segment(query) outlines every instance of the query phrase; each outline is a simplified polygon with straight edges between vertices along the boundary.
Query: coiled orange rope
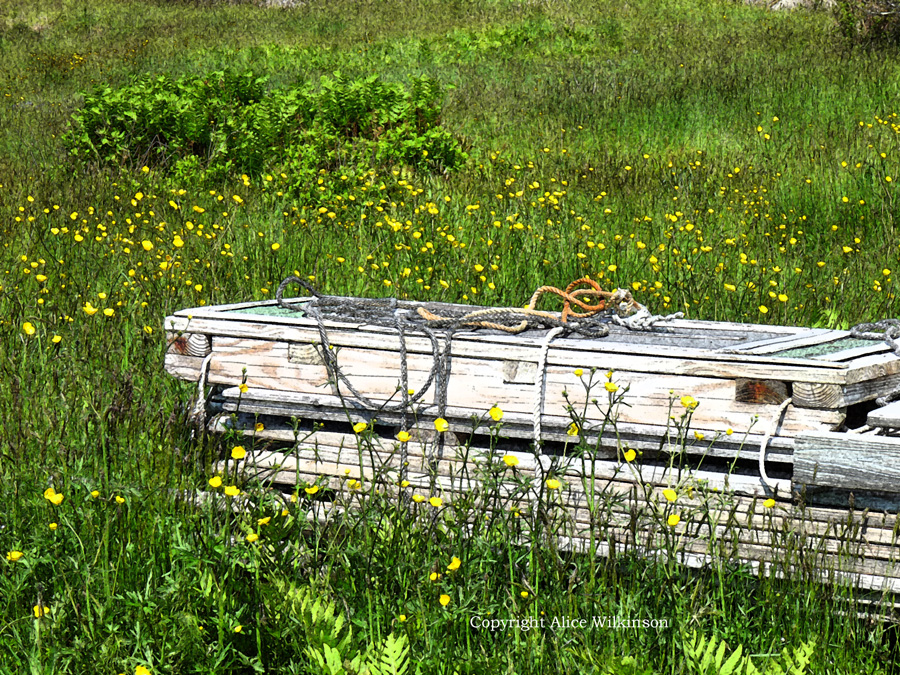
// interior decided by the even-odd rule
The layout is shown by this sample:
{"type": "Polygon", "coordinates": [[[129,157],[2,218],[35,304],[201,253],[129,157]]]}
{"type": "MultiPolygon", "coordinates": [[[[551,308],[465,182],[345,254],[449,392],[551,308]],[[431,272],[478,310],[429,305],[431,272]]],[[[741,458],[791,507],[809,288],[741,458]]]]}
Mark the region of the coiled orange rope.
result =
{"type": "Polygon", "coordinates": [[[417,313],[423,318],[430,322],[453,321],[460,325],[495,329],[511,333],[521,332],[527,328],[531,317],[539,318],[566,323],[570,317],[578,319],[587,318],[608,309],[623,317],[629,316],[641,310],[643,306],[636,302],[629,291],[625,289],[610,291],[603,290],[597,282],[587,277],[583,277],[572,282],[564,289],[551,286],[541,286],[535,291],[526,307],[522,308],[493,308],[473,311],[461,317],[446,317],[435,314],[423,307],[417,308],[417,313]],[[536,309],[538,301],[545,293],[563,298],[563,309],[559,318],[554,314],[536,309]],[[514,326],[500,321],[518,321],[514,326]],[[596,304],[588,304],[591,300],[596,304]]]}

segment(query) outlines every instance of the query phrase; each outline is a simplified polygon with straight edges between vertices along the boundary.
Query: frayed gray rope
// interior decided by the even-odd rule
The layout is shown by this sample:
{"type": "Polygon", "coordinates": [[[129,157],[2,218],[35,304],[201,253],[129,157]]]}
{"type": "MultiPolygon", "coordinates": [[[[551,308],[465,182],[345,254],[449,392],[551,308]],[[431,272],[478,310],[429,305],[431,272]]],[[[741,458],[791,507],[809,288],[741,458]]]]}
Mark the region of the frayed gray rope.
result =
{"type": "Polygon", "coordinates": [[[658,323],[665,323],[677,319],[681,319],[685,316],[683,312],[677,312],[667,315],[653,315],[646,307],[642,307],[639,311],[631,315],[622,316],[618,313],[614,313],[611,318],[613,323],[624,327],[630,330],[636,330],[640,331],[653,329],[658,323]]]}
{"type": "Polygon", "coordinates": [[[770,491],[773,491],[770,484],[770,480],[766,472],[765,465],[766,448],[770,439],[776,433],[783,414],[792,401],[790,397],[781,403],[773,418],[771,423],[762,440],[759,452],[759,471],[761,480],[765,488],[770,491]]]}
{"type": "Polygon", "coordinates": [[[211,351],[210,353],[206,355],[201,363],[197,397],[190,413],[190,418],[193,423],[197,425],[202,424],[206,409],[206,395],[205,388],[209,367],[213,354],[211,351]]]}
{"type": "MultiPolygon", "coordinates": [[[[408,424],[407,415],[410,399],[408,376],[408,372],[406,368],[401,367],[401,382],[400,382],[402,401],[401,432],[408,432],[408,424]]],[[[407,353],[405,339],[404,326],[405,310],[394,310],[394,315],[395,323],[399,338],[401,363],[405,365],[407,360],[407,353]]],[[[408,452],[408,443],[405,441],[401,441],[400,456],[400,480],[401,484],[407,478],[408,452]]]]}
{"type": "MultiPolygon", "coordinates": [[[[872,323],[862,323],[855,326],[850,331],[851,337],[862,339],[882,341],[889,346],[895,355],[900,356],[900,319],[885,319],[872,323]]],[[[900,398],[900,387],[880,397],[876,398],[875,402],[878,407],[882,407],[900,398]]]]}
{"type": "Polygon", "coordinates": [[[896,355],[900,356],[900,319],[886,319],[871,323],[862,323],[855,326],[850,331],[851,337],[861,339],[884,341],[896,355]]]}
{"type": "Polygon", "coordinates": [[[436,334],[426,327],[410,323],[405,314],[399,314],[396,309],[396,299],[378,300],[354,299],[354,302],[383,309],[388,308],[392,310],[395,328],[402,323],[420,330],[425,333],[431,342],[433,365],[423,385],[411,398],[408,393],[408,367],[406,355],[405,332],[400,330],[401,374],[402,400],[399,404],[380,403],[370,399],[357,390],[349,380],[340,367],[324,326],[324,318],[317,305],[322,300],[342,300],[346,303],[346,299],[322,295],[304,280],[297,277],[289,277],[281,283],[276,293],[276,299],[280,307],[293,311],[302,311],[316,321],[322,347],[322,357],[330,376],[334,379],[338,396],[343,398],[340,389],[340,383],[344,384],[353,397],[369,409],[378,410],[400,411],[421,400],[436,380],[440,391],[441,369],[449,359],[442,358],[439,342],[436,334]],[[314,298],[303,303],[302,307],[295,303],[287,303],[283,298],[284,289],[292,283],[297,283],[313,293],[314,298]]]}
{"type": "Polygon", "coordinates": [[[533,436],[535,452],[539,452],[542,444],[541,437],[542,416],[543,412],[545,395],[546,369],[546,364],[551,341],[566,330],[562,327],[556,327],[549,331],[542,342],[540,355],[537,366],[537,376],[535,384],[535,393],[533,411],[533,436]]]}

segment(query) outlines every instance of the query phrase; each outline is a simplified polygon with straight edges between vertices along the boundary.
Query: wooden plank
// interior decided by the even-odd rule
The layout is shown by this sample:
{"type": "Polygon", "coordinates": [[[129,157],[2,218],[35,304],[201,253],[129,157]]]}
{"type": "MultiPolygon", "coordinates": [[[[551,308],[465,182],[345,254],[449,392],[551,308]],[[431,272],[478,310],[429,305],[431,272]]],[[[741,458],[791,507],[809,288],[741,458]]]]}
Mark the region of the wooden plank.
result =
{"type": "MultiPolygon", "coordinates": [[[[725,379],[621,372],[615,377],[620,386],[630,388],[625,403],[615,412],[621,422],[665,421],[672,398],[688,393],[702,402],[692,415],[695,427],[722,431],[731,428],[741,433],[754,426],[754,415],[775,415],[776,404],[746,404],[735,400],[735,383],[725,379]]],[[[327,390],[333,393],[326,368],[306,358],[307,364],[291,358],[291,347],[288,343],[228,338],[213,338],[215,357],[210,364],[209,381],[216,384],[233,385],[245,380],[250,388],[311,393],[327,390]]],[[[488,409],[496,404],[511,412],[529,413],[534,407],[535,392],[531,382],[510,382],[506,362],[495,359],[474,359],[461,357],[454,360],[448,386],[448,405],[488,409]]],[[[344,349],[337,355],[341,368],[356,388],[366,396],[378,400],[398,399],[400,354],[369,349],[344,349]]],[[[569,405],[586,410],[593,417],[605,414],[587,403],[583,386],[573,370],[553,366],[547,369],[544,408],[547,413],[565,416],[569,405]]],[[[805,411],[800,415],[792,407],[785,416],[784,427],[793,431],[830,428],[842,423],[843,413],[831,411],[805,411]]],[[[431,355],[411,354],[407,357],[410,388],[417,391],[423,386],[433,363],[431,355]]],[[[592,395],[601,397],[602,383],[598,381],[592,395]]],[[[345,395],[349,395],[345,385],[341,385],[345,395]]]]}
{"type": "Polygon", "coordinates": [[[836,433],[812,433],[798,436],[795,441],[794,460],[794,485],[815,485],[849,489],[873,490],[900,494],[900,438],[867,436],[863,437],[836,433]]]}
{"type": "MultiPolygon", "coordinates": [[[[671,427],[647,424],[616,423],[603,426],[599,424],[582,431],[582,436],[599,458],[619,457],[624,447],[649,456],[674,452],[713,458],[756,458],[763,435],[762,428],[756,434],[725,435],[704,429],[710,440],[702,443],[692,436],[682,442],[671,427]]],[[[291,407],[270,408],[282,419],[293,417],[306,420],[359,421],[368,421],[377,413],[379,426],[400,428],[401,417],[399,413],[372,412],[350,407],[349,416],[339,398],[311,397],[291,396],[291,407]]],[[[489,437],[495,430],[493,421],[475,409],[451,408],[446,414],[452,432],[459,434],[489,437]]],[[[533,440],[533,422],[530,416],[506,413],[503,419],[502,434],[503,438],[533,440]]],[[[576,439],[567,434],[570,418],[544,415],[542,419],[542,439],[546,441],[574,444],[576,439]]],[[[766,447],[769,462],[787,464],[792,462],[793,439],[773,436],[766,447]]],[[[251,391],[243,396],[240,408],[248,414],[264,414],[266,400],[278,403],[281,399],[270,392],[251,391]]],[[[436,413],[418,410],[413,417],[419,428],[429,431],[436,413]]],[[[237,411],[237,389],[227,390],[224,407],[229,412],[237,411]]]]}
{"type": "MultiPolygon", "coordinates": [[[[615,449],[623,442],[636,450],[651,450],[664,444],[678,452],[721,457],[754,456],[765,430],[761,424],[754,434],[735,433],[730,435],[711,429],[704,429],[706,435],[702,441],[691,431],[686,439],[679,439],[675,428],[661,424],[617,422],[608,424],[603,420],[595,420],[593,424],[582,431],[590,444],[596,443],[598,431],[602,430],[605,440],[600,446],[615,449]]],[[[251,389],[244,394],[234,387],[223,392],[225,410],[290,417],[339,421],[368,422],[375,416],[383,423],[399,425],[402,416],[399,412],[371,411],[354,405],[352,401],[328,394],[310,394],[251,389]]],[[[447,408],[444,415],[454,432],[491,435],[494,423],[487,415],[487,408],[478,409],[452,406],[447,408]]],[[[567,415],[546,415],[542,415],[542,439],[573,444],[577,439],[568,434],[572,419],[567,415]]],[[[533,436],[533,420],[531,415],[507,412],[503,419],[503,435],[531,440],[533,436]]],[[[769,461],[791,462],[791,440],[777,437],[770,440],[769,461]]],[[[430,428],[438,414],[434,406],[419,406],[410,415],[419,424],[430,428]]]]}
{"type": "Polygon", "coordinates": [[[869,401],[888,394],[900,387],[900,372],[844,385],[797,382],[793,386],[793,400],[799,407],[822,408],[838,408],[853,405],[860,402],[869,401]]]}
{"type": "Polygon", "coordinates": [[[886,377],[900,373],[900,358],[891,352],[878,354],[858,358],[847,364],[846,379],[846,384],[853,384],[886,377]]]}
{"type": "MultiPolygon", "coordinates": [[[[608,480],[613,479],[638,484],[648,483],[670,485],[677,481],[676,476],[684,477],[692,476],[712,487],[732,490],[739,494],[747,494],[753,496],[771,496],[757,476],[728,475],[712,470],[644,464],[640,464],[640,471],[636,471],[636,464],[630,464],[618,459],[605,460],[592,459],[584,464],[591,467],[591,475],[596,479],[608,480]]],[[[514,453],[520,460],[523,470],[537,470],[537,465],[532,452],[514,453]]],[[[790,495],[790,480],[771,479],[770,484],[777,493],[790,495]]],[[[342,444],[356,443],[353,434],[346,434],[340,438],[342,444]]],[[[336,442],[321,432],[315,438],[332,443],[336,442]]],[[[453,451],[455,437],[448,440],[447,454],[453,451]]],[[[345,415],[343,420],[349,424],[359,420],[351,415],[349,421],[345,415]]],[[[419,433],[435,434],[426,427],[419,429],[419,433]]],[[[542,461],[547,462],[552,461],[548,455],[542,455],[542,461]]],[[[563,474],[572,476],[576,475],[567,469],[563,474]]],[[[281,438],[290,442],[290,438],[284,438],[285,432],[281,431],[281,438]]],[[[419,446],[413,445],[412,451],[414,456],[419,446]]],[[[398,445],[395,441],[388,440],[388,444],[398,445]]],[[[421,451],[421,456],[426,456],[429,452],[421,451]]],[[[430,445],[434,446],[434,441],[430,439],[430,445]]],[[[421,439],[421,434],[414,437],[421,439]]]]}
{"type": "Polygon", "coordinates": [[[811,357],[817,360],[837,362],[840,361],[848,361],[862,357],[885,352],[889,349],[885,342],[872,341],[871,345],[862,346],[828,354],[811,357]]]}
{"type": "Polygon", "coordinates": [[[730,349],[746,354],[770,354],[796,348],[820,344],[837,340],[849,335],[849,331],[838,331],[826,329],[807,329],[792,335],[784,335],[774,338],[750,342],[730,349]]]}
{"type": "Polygon", "coordinates": [[[876,409],[870,412],[867,417],[867,424],[873,427],[900,428],[900,401],[897,401],[876,409]]]}
{"type": "MultiPolygon", "coordinates": [[[[553,341],[547,362],[576,367],[584,367],[599,359],[606,359],[605,365],[598,366],[667,373],[834,383],[843,383],[846,364],[804,359],[777,359],[765,356],[717,353],[707,350],[657,345],[640,345],[600,340],[570,340],[562,338],[553,341]]],[[[190,323],[190,331],[226,337],[242,337],[305,343],[319,343],[318,331],[312,324],[304,326],[300,320],[284,325],[278,325],[244,321],[199,319],[195,317],[190,323]]],[[[538,362],[539,349],[537,344],[524,345],[513,336],[484,336],[476,334],[456,334],[453,341],[453,355],[496,356],[498,344],[505,345],[503,352],[508,358],[538,362]]],[[[390,351],[399,351],[399,339],[394,332],[375,335],[352,330],[329,330],[329,340],[336,346],[378,347],[390,351]]],[[[409,334],[406,341],[409,352],[431,353],[431,344],[426,338],[409,334]]],[[[170,319],[166,319],[172,330],[186,330],[188,324],[170,319]]]]}
{"type": "MultiPolygon", "coordinates": [[[[354,449],[360,439],[351,432],[302,431],[297,432],[292,428],[267,426],[260,431],[254,430],[255,418],[251,416],[238,417],[236,423],[248,425],[242,432],[252,444],[254,438],[291,444],[313,442],[319,447],[336,449],[340,452],[347,448],[354,449]]],[[[869,532],[888,532],[900,531],[897,515],[856,509],[830,508],[805,505],[802,510],[804,518],[822,521],[833,521],[838,518],[843,526],[859,527],[869,532]]],[[[449,437],[444,458],[469,457],[473,462],[491,451],[483,446],[471,445],[471,451],[454,443],[467,442],[465,434],[449,437]]],[[[410,428],[411,439],[407,449],[411,457],[426,457],[428,444],[434,444],[435,432],[427,427],[421,429],[410,428]]],[[[595,477],[636,487],[648,481],[616,478],[615,472],[627,466],[642,467],[642,462],[626,465],[618,454],[606,458],[616,460],[602,465],[604,471],[595,477]]],[[[519,471],[538,472],[539,461],[531,451],[506,450],[497,453],[514,455],[520,460],[519,471]]],[[[397,441],[393,437],[373,436],[370,440],[377,445],[378,452],[387,452],[389,456],[396,456],[397,441]]],[[[732,476],[731,482],[757,496],[759,485],[756,477],[732,476]]],[[[220,432],[231,428],[232,418],[223,416],[211,420],[211,430],[220,432]]],[[[573,468],[563,472],[575,481],[580,481],[578,469],[583,458],[569,455],[573,468]]],[[[595,457],[587,455],[583,459],[586,466],[591,466],[595,457]]],[[[786,508],[797,509],[789,502],[779,502],[786,508]]],[[[718,473],[718,486],[723,488],[722,474],[718,473]]],[[[663,482],[663,486],[672,486],[673,482],[663,482]]],[[[351,425],[345,418],[346,426],[351,425]]],[[[659,469],[647,469],[654,472],[659,469]]]]}
{"type": "MultiPolygon", "coordinates": [[[[877,539],[871,540],[872,531],[845,522],[857,520],[854,515],[831,509],[832,521],[825,523],[810,522],[805,509],[796,519],[787,512],[778,516],[776,510],[757,511],[759,500],[725,495],[721,506],[701,509],[703,520],[694,520],[690,515],[706,499],[718,499],[717,495],[708,493],[690,500],[679,496],[679,509],[685,516],[674,531],[680,537],[677,555],[710,554],[718,558],[757,560],[761,563],[783,562],[784,550],[795,551],[798,544],[803,544],[806,565],[823,566],[822,574],[833,580],[842,579],[864,584],[883,584],[900,576],[897,560],[896,533],[879,530],[877,539]],[[744,518],[734,516],[743,507],[744,518]],[[716,550],[710,552],[711,541],[716,550]]],[[[643,547],[649,552],[666,549],[662,533],[665,529],[647,511],[634,522],[633,506],[626,504],[605,514],[602,527],[597,531],[591,532],[593,520],[586,511],[587,498],[570,479],[564,478],[564,487],[559,494],[572,514],[565,535],[589,545],[591,537],[596,537],[603,546],[612,544],[633,549],[643,547]]],[[[268,455],[279,475],[295,482],[298,476],[305,481],[322,483],[322,471],[332,472],[327,484],[342,493],[347,490],[346,475],[339,475],[345,465],[338,463],[329,464],[328,448],[317,443],[313,461],[284,456],[276,460],[277,453],[268,455]]],[[[432,484],[433,477],[423,473],[410,472],[410,489],[429,495],[433,486],[446,500],[478,488],[478,479],[456,479],[447,473],[454,471],[452,463],[445,460],[436,484],[432,484]]],[[[352,478],[373,480],[384,473],[369,470],[373,453],[362,453],[358,459],[364,466],[361,472],[356,463],[346,465],[352,478]]],[[[659,486],[644,494],[642,487],[623,485],[627,495],[636,488],[652,501],[664,503],[659,486]]],[[[650,502],[639,501],[638,508],[652,508],[650,502]]],[[[515,499],[516,494],[504,493],[515,499]]]]}
{"type": "Polygon", "coordinates": [[[180,379],[194,382],[199,381],[200,374],[203,358],[173,353],[166,353],[164,360],[164,369],[171,375],[180,379]]]}
{"type": "MultiPolygon", "coordinates": [[[[619,371],[615,379],[622,386],[631,386],[630,395],[620,413],[620,420],[626,422],[652,419],[667,410],[671,396],[690,394],[703,403],[694,414],[694,425],[724,432],[729,427],[742,433],[750,429],[755,415],[772,416],[778,406],[747,404],[735,400],[735,383],[727,379],[619,371]]],[[[263,340],[217,337],[213,341],[215,356],[210,366],[210,382],[227,385],[240,383],[246,375],[248,387],[313,393],[324,390],[329,381],[327,369],[313,360],[292,358],[291,351],[311,346],[263,340]]],[[[513,412],[531,411],[535,394],[527,378],[511,377],[505,360],[460,357],[454,358],[448,391],[450,405],[463,400],[486,409],[497,403],[513,412]]],[[[339,364],[357,388],[371,398],[385,400],[393,396],[397,400],[400,366],[399,353],[368,349],[346,348],[338,354],[339,364]]],[[[562,415],[570,403],[579,409],[585,402],[583,385],[572,369],[552,366],[546,370],[545,411],[562,415]],[[570,392],[567,400],[562,391],[570,392]]],[[[798,412],[791,407],[783,424],[785,430],[795,430],[832,428],[843,422],[843,411],[827,410],[798,412]]],[[[407,360],[410,387],[416,390],[423,386],[433,363],[431,354],[409,353],[407,360]]]]}
{"type": "MultiPolygon", "coordinates": [[[[805,549],[823,557],[834,557],[843,564],[844,571],[851,568],[872,570],[877,561],[886,561],[895,567],[897,559],[896,535],[889,533],[883,544],[868,539],[868,533],[861,538],[861,528],[850,533],[845,525],[847,515],[840,511],[834,512],[834,520],[825,524],[807,520],[802,513],[797,517],[772,515],[778,512],[765,509],[760,512],[738,514],[738,507],[751,508],[760,502],[730,494],[722,497],[699,487],[694,499],[679,498],[678,505],[668,507],[685,515],[675,531],[696,540],[692,545],[708,546],[710,541],[737,544],[738,551],[745,544],[757,545],[774,557],[784,547],[795,549],[799,536],[805,543],[805,549]],[[693,513],[703,513],[703,521],[693,520],[693,513]],[[717,504],[708,508],[710,498],[717,504]]],[[[283,481],[295,482],[299,474],[308,482],[320,481],[322,475],[331,475],[340,481],[351,478],[369,483],[373,480],[397,481],[371,464],[371,453],[360,453],[358,464],[350,456],[345,464],[325,447],[316,443],[314,459],[308,449],[302,456],[268,452],[255,454],[251,471],[261,471],[283,481]]],[[[629,502],[613,508],[601,507],[603,513],[601,539],[614,531],[628,536],[629,526],[634,527],[635,507],[646,510],[639,518],[649,518],[653,527],[653,503],[666,504],[661,487],[635,495],[634,486],[624,485],[619,494],[630,498],[629,502]]],[[[589,515],[586,496],[568,482],[559,494],[570,513],[577,532],[590,536],[586,529],[597,520],[589,515]]],[[[446,495],[464,494],[478,488],[478,474],[473,471],[476,478],[453,480],[453,462],[444,460],[438,473],[438,488],[446,495]]],[[[412,470],[408,475],[410,491],[431,492],[433,476],[412,470]]],[[[516,493],[501,490],[503,498],[517,499],[516,493]]],[[[603,494],[610,498],[609,488],[620,483],[605,484],[603,494]]],[[[638,529],[645,532],[646,522],[638,529]]]]}

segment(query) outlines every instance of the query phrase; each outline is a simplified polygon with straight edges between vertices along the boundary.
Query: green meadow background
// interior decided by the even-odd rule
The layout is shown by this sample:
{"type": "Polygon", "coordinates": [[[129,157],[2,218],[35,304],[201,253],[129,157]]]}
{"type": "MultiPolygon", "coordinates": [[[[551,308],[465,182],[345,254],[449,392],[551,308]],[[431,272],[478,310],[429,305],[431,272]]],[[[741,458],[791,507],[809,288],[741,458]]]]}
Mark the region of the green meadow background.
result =
{"type": "Polygon", "coordinates": [[[487,0],[319,1],[276,7],[212,2],[8,0],[0,5],[0,592],[0,673],[419,672],[710,673],[688,655],[700,635],[772,673],[784,647],[813,661],[790,672],[836,673],[891,672],[897,640],[895,625],[858,616],[866,606],[845,590],[796,577],[758,579],[737,564],[691,572],[667,562],[574,555],[554,546],[555,527],[538,527],[524,546],[512,541],[514,512],[476,533],[465,526],[466,506],[412,510],[373,486],[346,515],[315,521],[325,503],[311,486],[299,486],[292,500],[247,479],[232,462],[222,478],[244,494],[232,502],[208,481],[239,439],[194,434],[187,414],[194,388],[163,374],[164,316],[183,307],[272,298],[283,277],[299,274],[327,293],[516,306],[542,284],[561,286],[587,274],[607,288],[626,287],[655,313],[684,312],[689,318],[833,327],[898,316],[896,204],[900,174],[900,59],[895,45],[853,40],[829,11],[770,12],[765,7],[710,0],[596,2],[487,0]],[[666,630],[487,632],[467,628],[474,613],[504,618],[615,615],[668,619],[666,630]],[[217,137],[230,151],[220,155],[190,139],[215,116],[231,132],[217,137]],[[88,117],[107,134],[104,147],[86,131],[88,117]],[[135,121],[153,118],[159,126],[146,138],[135,121]]]}

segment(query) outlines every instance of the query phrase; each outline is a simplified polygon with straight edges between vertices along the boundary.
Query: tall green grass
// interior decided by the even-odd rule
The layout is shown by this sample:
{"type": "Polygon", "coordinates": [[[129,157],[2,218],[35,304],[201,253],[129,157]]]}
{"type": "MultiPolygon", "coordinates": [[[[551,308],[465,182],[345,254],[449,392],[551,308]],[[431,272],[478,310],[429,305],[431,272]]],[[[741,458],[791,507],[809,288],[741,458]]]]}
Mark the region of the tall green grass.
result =
{"type": "Polygon", "coordinates": [[[272,297],[278,281],[297,270],[327,292],[520,306],[543,283],[562,285],[588,272],[605,286],[627,286],[655,312],[685,311],[693,318],[840,326],[895,314],[896,226],[898,57],[892,49],[868,50],[843,40],[829,15],[806,12],[777,14],[736,3],[411,2],[309,2],[285,11],[236,3],[58,1],[5,3],[0,10],[0,423],[0,554],[22,552],[20,560],[0,559],[0,670],[8,672],[281,672],[317,672],[314,651],[341,646],[348,660],[376,658],[402,634],[422,672],[629,672],[621,659],[637,658],[632,672],[692,673],[683,656],[694,630],[761,655],[815,642],[813,673],[889,672],[896,636],[890,625],[861,621],[839,591],[804,578],[758,578],[728,563],[700,572],[629,556],[601,560],[557,548],[546,530],[528,546],[513,545],[511,512],[476,536],[464,527],[465,505],[409,511],[388,494],[372,495],[321,525],[306,519],[327,505],[301,489],[296,503],[236,477],[244,495],[224,502],[208,484],[215,461],[236,442],[193,434],[187,411],[193,389],[162,374],[164,315],[182,307],[272,297]],[[466,143],[471,160],[462,171],[439,175],[401,165],[325,172],[301,193],[274,166],[202,183],[160,168],[85,164],[69,156],[61,139],[87,91],[126,85],[139,75],[199,76],[228,67],[269,76],[272,86],[317,85],[338,69],[351,80],[374,74],[396,84],[427,75],[448,87],[440,124],[466,143]],[[635,612],[671,620],[668,631],[479,633],[466,626],[475,609],[501,616],[589,616],[635,612]],[[315,595],[347,622],[340,630],[310,609],[315,595]],[[58,506],[43,495],[50,486],[65,497],[58,506]]]}

